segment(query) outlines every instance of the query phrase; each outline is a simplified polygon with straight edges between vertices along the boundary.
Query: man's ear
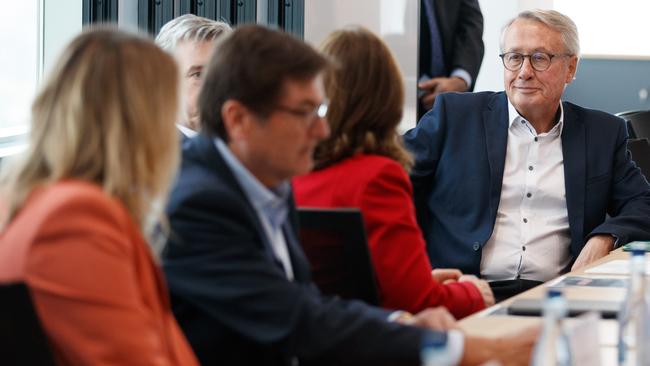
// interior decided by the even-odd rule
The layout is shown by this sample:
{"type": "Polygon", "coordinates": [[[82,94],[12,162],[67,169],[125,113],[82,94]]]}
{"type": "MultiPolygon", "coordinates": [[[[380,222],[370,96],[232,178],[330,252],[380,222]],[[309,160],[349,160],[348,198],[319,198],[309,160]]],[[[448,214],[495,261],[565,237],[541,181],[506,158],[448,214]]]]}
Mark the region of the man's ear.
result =
{"type": "Polygon", "coordinates": [[[222,120],[224,124],[224,127],[228,136],[231,141],[236,141],[246,137],[251,121],[249,110],[240,102],[229,98],[222,106],[221,110],[222,120]]]}
{"type": "Polygon", "coordinates": [[[577,71],[578,57],[576,56],[571,56],[568,67],[569,67],[569,71],[565,83],[568,84],[572,83],[575,79],[575,75],[577,71]]]}

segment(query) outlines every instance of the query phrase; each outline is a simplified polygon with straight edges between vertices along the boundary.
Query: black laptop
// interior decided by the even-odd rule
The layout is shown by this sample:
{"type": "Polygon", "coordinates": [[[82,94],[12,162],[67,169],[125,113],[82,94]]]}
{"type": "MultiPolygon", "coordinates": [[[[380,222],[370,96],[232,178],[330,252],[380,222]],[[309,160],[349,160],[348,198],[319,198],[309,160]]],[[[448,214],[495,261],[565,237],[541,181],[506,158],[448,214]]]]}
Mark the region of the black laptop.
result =
{"type": "Polygon", "coordinates": [[[355,208],[298,208],[300,242],[311,265],[313,279],[323,294],[335,295],[348,299],[357,299],[373,305],[379,305],[380,301],[374,272],[370,257],[364,223],[360,210],[355,208]]]}

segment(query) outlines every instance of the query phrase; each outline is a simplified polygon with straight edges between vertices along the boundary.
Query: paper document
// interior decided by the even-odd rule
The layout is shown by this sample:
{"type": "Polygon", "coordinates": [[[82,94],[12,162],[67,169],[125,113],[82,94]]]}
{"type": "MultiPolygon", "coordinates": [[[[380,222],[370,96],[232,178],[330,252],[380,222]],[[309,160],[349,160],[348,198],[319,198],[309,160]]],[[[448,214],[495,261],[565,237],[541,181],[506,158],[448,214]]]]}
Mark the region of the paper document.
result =
{"type": "MultiPolygon", "coordinates": [[[[614,260],[609,262],[608,262],[586,270],[585,273],[594,274],[608,274],[625,275],[629,275],[629,270],[630,264],[628,260],[614,260]]],[[[646,261],[645,271],[646,275],[650,275],[650,263],[646,261]]]]}
{"type": "Polygon", "coordinates": [[[564,287],[616,287],[625,288],[627,285],[627,279],[622,278],[600,277],[572,276],[562,276],[556,280],[548,283],[547,287],[559,288],[564,287]]]}

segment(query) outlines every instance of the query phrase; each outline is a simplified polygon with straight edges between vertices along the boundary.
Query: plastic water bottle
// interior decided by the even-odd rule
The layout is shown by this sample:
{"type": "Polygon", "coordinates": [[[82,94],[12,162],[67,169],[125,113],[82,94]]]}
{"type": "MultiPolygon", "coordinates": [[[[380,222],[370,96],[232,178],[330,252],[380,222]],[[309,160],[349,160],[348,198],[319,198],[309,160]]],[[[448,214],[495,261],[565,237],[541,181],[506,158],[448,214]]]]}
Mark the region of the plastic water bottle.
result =
{"type": "Polygon", "coordinates": [[[571,350],[568,338],[562,326],[562,321],[568,312],[567,303],[561,292],[555,289],[549,289],[543,307],[543,325],[542,332],[535,346],[533,353],[532,366],[570,366],[572,362],[571,350]]]}
{"type": "Polygon", "coordinates": [[[448,339],[446,333],[428,333],[423,339],[422,341],[420,357],[422,366],[449,366],[453,365],[450,355],[447,348],[448,339]]]}
{"type": "Polygon", "coordinates": [[[618,315],[619,332],[618,339],[618,361],[619,365],[627,365],[650,366],[650,341],[650,329],[649,302],[647,298],[645,268],[645,245],[633,245],[630,260],[630,278],[625,298],[618,315]],[[630,349],[635,349],[635,356],[633,360],[629,360],[630,349]]]}

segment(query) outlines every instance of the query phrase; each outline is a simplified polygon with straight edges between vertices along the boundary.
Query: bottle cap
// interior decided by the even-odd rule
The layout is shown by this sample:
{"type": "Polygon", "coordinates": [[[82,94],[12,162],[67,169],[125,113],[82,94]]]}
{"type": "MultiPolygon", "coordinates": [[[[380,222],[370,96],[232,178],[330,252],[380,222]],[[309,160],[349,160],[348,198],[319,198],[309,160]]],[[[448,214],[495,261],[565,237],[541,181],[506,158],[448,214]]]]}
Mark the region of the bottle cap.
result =
{"type": "Polygon", "coordinates": [[[558,289],[549,288],[547,292],[547,298],[551,298],[560,297],[562,296],[562,291],[558,289]]]}
{"type": "Polygon", "coordinates": [[[647,246],[647,242],[635,241],[628,244],[632,255],[635,256],[641,256],[645,255],[646,250],[647,246]]]}
{"type": "Polygon", "coordinates": [[[442,348],[446,347],[447,343],[447,332],[427,332],[422,340],[422,349],[437,348],[442,348]]]}

